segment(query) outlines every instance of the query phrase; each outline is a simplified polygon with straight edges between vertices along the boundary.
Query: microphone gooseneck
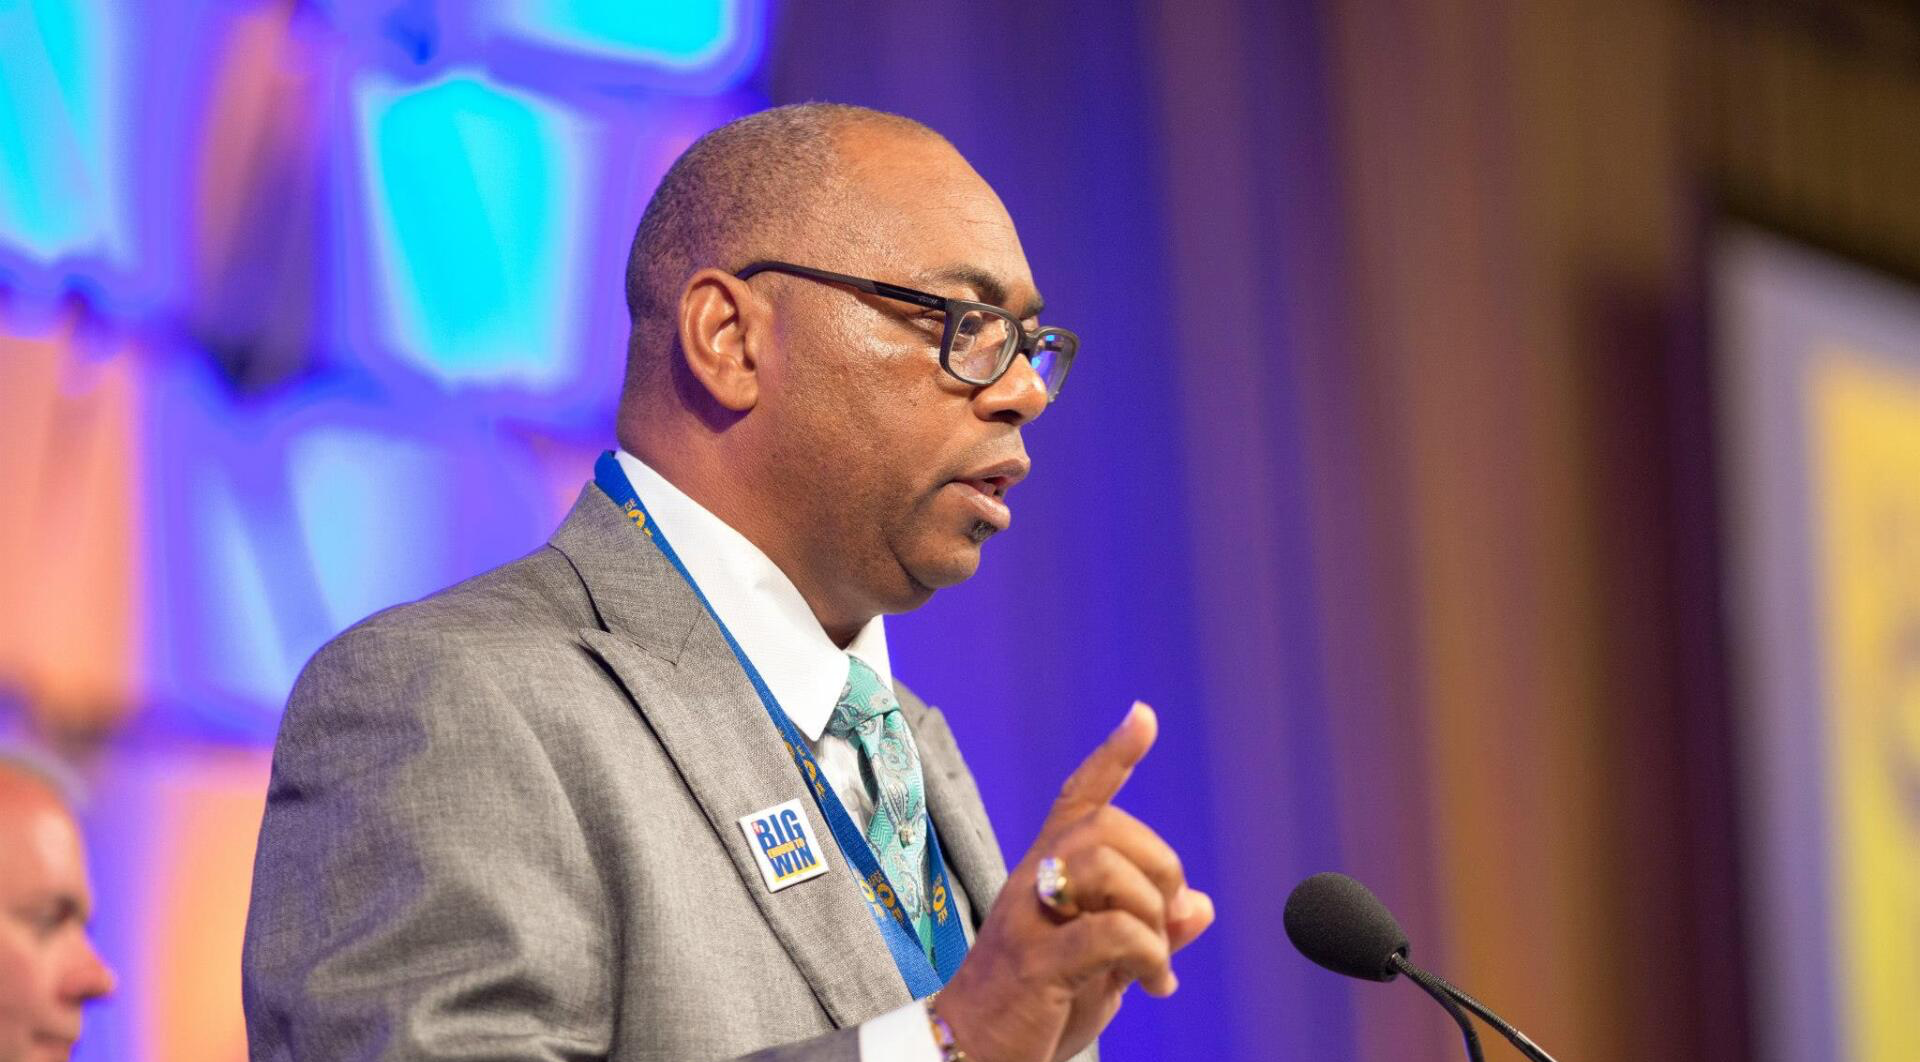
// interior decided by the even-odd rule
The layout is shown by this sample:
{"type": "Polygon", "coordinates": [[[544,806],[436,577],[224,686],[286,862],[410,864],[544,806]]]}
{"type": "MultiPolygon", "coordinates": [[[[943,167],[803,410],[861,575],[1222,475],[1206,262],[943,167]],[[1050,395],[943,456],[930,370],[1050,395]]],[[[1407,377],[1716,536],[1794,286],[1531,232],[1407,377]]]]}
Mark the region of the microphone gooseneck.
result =
{"type": "Polygon", "coordinates": [[[1396,970],[1404,973],[1446,1010],[1460,1028],[1470,1062],[1484,1062],[1481,1046],[1476,1032],[1466,1014],[1455,1001],[1438,978],[1415,966],[1401,953],[1396,953],[1390,960],[1396,970]]]}
{"type": "Polygon", "coordinates": [[[1487,1022],[1532,1062],[1557,1062],[1552,1056],[1477,1000],[1440,977],[1416,967],[1407,958],[1411,946],[1394,917],[1366,887],[1347,875],[1329,872],[1312,875],[1295,887],[1286,904],[1283,920],[1288,937],[1307,958],[1324,967],[1347,976],[1385,982],[1402,972],[1444,1007],[1461,1028],[1471,1062],[1482,1062],[1479,1040],[1462,1008],[1487,1022]]]}
{"type": "Polygon", "coordinates": [[[1451,996],[1462,1006],[1485,1021],[1497,1031],[1533,1062],[1558,1062],[1552,1056],[1523,1033],[1489,1009],[1472,996],[1438,975],[1429,975],[1442,990],[1451,996]]]}

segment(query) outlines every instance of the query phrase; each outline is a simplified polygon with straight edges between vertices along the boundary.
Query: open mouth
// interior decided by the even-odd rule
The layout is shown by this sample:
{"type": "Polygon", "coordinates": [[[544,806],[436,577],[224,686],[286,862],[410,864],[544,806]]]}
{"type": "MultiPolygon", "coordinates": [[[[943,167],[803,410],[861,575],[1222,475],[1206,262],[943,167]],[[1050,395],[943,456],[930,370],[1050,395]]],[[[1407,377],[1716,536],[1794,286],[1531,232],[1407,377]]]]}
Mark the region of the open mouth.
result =
{"type": "Polygon", "coordinates": [[[954,481],[991,498],[1002,499],[1013,483],[1012,477],[1007,475],[993,475],[962,479],[954,481]]]}
{"type": "MultiPolygon", "coordinates": [[[[1003,497],[1012,483],[1005,477],[992,476],[988,477],[970,477],[953,481],[948,485],[961,495],[979,524],[984,524],[989,531],[1005,531],[1011,524],[1011,511],[1003,497]]],[[[978,540],[985,535],[976,535],[978,540]]]]}
{"type": "Polygon", "coordinates": [[[976,541],[983,540],[987,534],[1008,529],[1011,521],[1011,511],[1005,500],[1007,493],[1029,473],[1031,463],[1023,455],[995,463],[976,467],[950,481],[947,486],[954,488],[973,511],[976,523],[976,541]]]}

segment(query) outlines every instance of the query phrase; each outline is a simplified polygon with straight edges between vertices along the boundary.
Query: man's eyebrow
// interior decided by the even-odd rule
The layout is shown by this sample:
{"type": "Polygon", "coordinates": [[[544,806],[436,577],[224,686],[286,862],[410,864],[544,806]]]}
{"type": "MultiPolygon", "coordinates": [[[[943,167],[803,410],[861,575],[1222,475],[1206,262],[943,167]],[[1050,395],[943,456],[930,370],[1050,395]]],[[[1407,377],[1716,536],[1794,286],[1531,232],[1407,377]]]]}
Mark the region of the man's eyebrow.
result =
{"type": "MultiPolygon", "coordinates": [[[[997,306],[1005,307],[1007,296],[1006,286],[997,278],[978,267],[956,263],[924,274],[921,282],[930,287],[935,284],[946,283],[968,286],[975,290],[980,296],[978,300],[997,306]]],[[[1037,317],[1044,309],[1044,299],[1036,297],[1024,310],[1014,310],[1015,316],[1023,320],[1037,317]]]]}

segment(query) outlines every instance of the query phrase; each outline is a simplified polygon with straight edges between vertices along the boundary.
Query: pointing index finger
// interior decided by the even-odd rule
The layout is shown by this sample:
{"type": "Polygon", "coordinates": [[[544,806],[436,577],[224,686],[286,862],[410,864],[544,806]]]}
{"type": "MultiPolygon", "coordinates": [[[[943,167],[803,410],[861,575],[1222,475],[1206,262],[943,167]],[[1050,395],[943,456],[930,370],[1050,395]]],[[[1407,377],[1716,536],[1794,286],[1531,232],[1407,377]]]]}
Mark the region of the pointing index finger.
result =
{"type": "Polygon", "coordinates": [[[1135,701],[1122,721],[1064,782],[1055,806],[1054,816],[1077,815],[1112,801],[1157,738],[1157,714],[1145,702],[1135,701]]]}

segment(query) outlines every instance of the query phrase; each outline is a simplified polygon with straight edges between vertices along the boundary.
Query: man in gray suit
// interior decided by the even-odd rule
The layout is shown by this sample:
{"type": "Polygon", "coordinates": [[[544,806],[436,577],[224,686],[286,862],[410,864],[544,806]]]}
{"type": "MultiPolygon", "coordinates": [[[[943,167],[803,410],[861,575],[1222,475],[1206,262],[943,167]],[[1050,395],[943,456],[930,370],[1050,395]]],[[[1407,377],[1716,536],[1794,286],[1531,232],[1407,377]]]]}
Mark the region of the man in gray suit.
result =
{"type": "Polygon", "coordinates": [[[1051,401],[1078,346],[1071,332],[1039,327],[1040,300],[1005,207],[947,142],[918,123],[862,109],[814,104],[760,112],[708,134],[675,163],[650,203],[635,238],[626,281],[633,322],[618,439],[549,545],[515,563],[355,626],[317,653],[294,688],[276,748],[245,946],[245,1004],[255,1060],[857,1059],[1051,1062],[1085,1054],[1133,982],[1155,996],[1175,990],[1169,958],[1213,921],[1211,900],[1185,884],[1176,854],[1111,800],[1155,736],[1152,710],[1139,705],[1068,780],[1036,843],[1009,875],[967,768],[941,715],[890,681],[882,615],[907,611],[975,571],[983,541],[1009,523],[1005,492],[1029,470],[1020,433],[1051,401]]]}

